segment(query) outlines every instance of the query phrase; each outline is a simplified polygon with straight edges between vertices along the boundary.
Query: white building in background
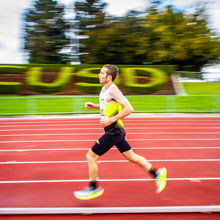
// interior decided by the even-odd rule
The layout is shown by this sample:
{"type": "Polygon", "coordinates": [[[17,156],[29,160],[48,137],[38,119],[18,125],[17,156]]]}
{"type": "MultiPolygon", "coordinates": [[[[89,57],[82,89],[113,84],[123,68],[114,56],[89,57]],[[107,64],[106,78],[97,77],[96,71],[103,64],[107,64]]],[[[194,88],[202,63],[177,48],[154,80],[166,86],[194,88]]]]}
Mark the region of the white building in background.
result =
{"type": "Polygon", "coordinates": [[[203,81],[212,82],[220,82],[220,63],[215,63],[217,64],[208,64],[204,66],[201,70],[203,79],[205,80],[203,81]]]}

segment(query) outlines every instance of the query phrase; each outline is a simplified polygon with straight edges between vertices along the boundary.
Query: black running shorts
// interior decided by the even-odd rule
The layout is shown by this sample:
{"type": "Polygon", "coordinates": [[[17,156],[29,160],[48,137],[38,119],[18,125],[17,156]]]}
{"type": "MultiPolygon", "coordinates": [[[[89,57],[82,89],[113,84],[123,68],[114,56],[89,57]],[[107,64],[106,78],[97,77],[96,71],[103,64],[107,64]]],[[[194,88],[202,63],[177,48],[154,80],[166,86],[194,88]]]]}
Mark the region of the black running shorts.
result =
{"type": "Polygon", "coordinates": [[[111,135],[107,133],[106,133],[98,140],[97,141],[92,148],[92,151],[96,154],[100,156],[104,154],[115,145],[121,153],[122,153],[131,149],[131,147],[127,141],[125,139],[125,133],[121,135],[111,135]]]}

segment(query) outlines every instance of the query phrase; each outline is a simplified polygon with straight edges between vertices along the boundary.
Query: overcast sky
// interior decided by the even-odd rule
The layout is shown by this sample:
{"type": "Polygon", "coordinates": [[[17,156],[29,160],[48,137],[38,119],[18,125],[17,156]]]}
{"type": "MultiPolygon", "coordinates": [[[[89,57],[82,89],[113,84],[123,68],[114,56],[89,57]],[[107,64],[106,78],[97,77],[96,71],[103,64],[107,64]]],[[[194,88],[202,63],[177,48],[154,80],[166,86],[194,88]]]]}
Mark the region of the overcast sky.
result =
{"type": "MultiPolygon", "coordinates": [[[[7,63],[15,64],[18,63],[23,63],[27,62],[21,48],[22,46],[22,29],[21,31],[22,23],[21,14],[23,13],[25,8],[29,8],[33,0],[1,0],[0,3],[0,64],[7,63]]],[[[190,11],[197,2],[209,2],[209,6],[210,24],[213,29],[220,35],[220,0],[163,0],[167,4],[169,3],[179,8],[185,9],[190,11]]],[[[125,14],[129,10],[133,9],[138,10],[142,10],[148,6],[149,4],[148,0],[104,0],[108,5],[106,9],[109,14],[117,16],[125,14]]],[[[73,3],[73,0],[58,0],[66,5],[73,3]]]]}

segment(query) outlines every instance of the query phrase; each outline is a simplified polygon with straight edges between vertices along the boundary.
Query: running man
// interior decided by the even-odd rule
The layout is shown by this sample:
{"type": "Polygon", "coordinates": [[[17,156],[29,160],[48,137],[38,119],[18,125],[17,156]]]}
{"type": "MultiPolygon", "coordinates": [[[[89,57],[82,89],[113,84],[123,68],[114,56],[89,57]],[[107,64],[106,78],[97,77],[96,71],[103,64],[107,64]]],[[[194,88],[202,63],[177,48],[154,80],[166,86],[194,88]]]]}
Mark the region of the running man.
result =
{"type": "Polygon", "coordinates": [[[98,186],[98,161],[99,157],[106,153],[110,149],[115,145],[118,149],[123,155],[126,159],[136,164],[151,174],[155,180],[157,188],[155,192],[159,193],[165,188],[166,184],[166,176],[167,172],[166,168],[161,168],[157,170],[152,166],[152,164],[143,157],[133,152],[130,145],[125,139],[125,129],[121,119],[129,115],[134,111],[131,105],[127,99],[122,93],[119,89],[114,83],[115,78],[118,76],[118,69],[115,65],[105,64],[102,68],[99,74],[99,81],[103,86],[99,98],[99,104],[96,104],[88,102],[85,103],[85,107],[87,110],[92,108],[96,109],[100,109],[101,117],[100,121],[100,125],[104,128],[105,133],[94,145],[91,149],[87,152],[86,157],[88,161],[89,172],[90,182],[88,187],[81,191],[75,191],[74,196],[79,199],[84,200],[95,198],[103,194],[104,190],[101,186],[98,186]]]}

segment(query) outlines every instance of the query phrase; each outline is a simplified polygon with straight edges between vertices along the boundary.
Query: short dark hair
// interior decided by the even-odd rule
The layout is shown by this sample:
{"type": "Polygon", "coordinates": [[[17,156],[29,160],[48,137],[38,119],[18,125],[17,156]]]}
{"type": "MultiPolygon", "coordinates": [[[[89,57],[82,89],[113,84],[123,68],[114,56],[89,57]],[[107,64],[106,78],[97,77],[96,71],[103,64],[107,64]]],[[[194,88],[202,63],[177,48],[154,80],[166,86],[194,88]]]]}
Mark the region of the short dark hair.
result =
{"type": "Polygon", "coordinates": [[[111,75],[112,76],[112,80],[113,82],[118,75],[119,73],[118,67],[114,66],[116,65],[109,64],[105,64],[104,67],[107,68],[107,75],[111,75]]]}

